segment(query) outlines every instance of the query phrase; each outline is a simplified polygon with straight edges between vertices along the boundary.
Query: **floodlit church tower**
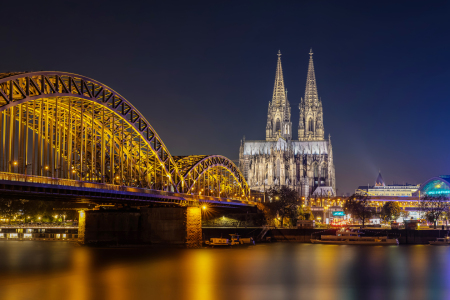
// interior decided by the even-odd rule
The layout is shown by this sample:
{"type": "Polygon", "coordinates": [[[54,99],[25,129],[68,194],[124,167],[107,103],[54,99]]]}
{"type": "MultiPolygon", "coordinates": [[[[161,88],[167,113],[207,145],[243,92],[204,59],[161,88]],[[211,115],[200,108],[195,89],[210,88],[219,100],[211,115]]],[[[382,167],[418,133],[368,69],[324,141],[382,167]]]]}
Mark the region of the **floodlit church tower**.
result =
{"type": "Polygon", "coordinates": [[[289,102],[287,98],[287,92],[285,89],[281,60],[281,52],[278,50],[278,58],[275,81],[272,99],[269,103],[266,130],[266,141],[275,141],[281,137],[287,140],[292,140],[292,124],[290,120],[291,116],[291,110],[289,102]]]}
{"type": "Polygon", "coordinates": [[[281,61],[281,54],[279,50],[274,88],[272,99],[269,104],[266,128],[266,140],[242,140],[239,153],[239,166],[251,189],[263,192],[273,187],[287,186],[298,191],[301,196],[308,197],[312,195],[322,197],[335,196],[335,174],[331,138],[325,139],[324,134],[322,103],[318,95],[311,49],[304,98],[301,98],[299,106],[300,112],[300,118],[298,130],[299,140],[292,140],[291,110],[284,82],[281,61]]]}
{"type": "Polygon", "coordinates": [[[313,60],[313,53],[311,48],[310,53],[310,57],[306,83],[305,96],[301,101],[299,106],[300,112],[298,135],[300,141],[307,141],[324,140],[323,114],[322,103],[318,96],[314,67],[313,60]]]}

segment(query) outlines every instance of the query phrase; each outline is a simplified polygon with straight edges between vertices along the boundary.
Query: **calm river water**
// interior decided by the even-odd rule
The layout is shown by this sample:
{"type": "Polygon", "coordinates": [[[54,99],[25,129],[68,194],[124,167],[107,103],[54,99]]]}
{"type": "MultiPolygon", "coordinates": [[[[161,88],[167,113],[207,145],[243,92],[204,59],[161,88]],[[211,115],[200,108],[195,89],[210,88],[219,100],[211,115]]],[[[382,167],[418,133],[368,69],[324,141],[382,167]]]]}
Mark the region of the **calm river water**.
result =
{"type": "Polygon", "coordinates": [[[196,249],[106,248],[77,247],[69,243],[29,242],[0,242],[0,299],[43,299],[47,300],[124,299],[336,299],[450,299],[450,247],[422,246],[342,246],[284,243],[262,244],[246,249],[196,249]]]}

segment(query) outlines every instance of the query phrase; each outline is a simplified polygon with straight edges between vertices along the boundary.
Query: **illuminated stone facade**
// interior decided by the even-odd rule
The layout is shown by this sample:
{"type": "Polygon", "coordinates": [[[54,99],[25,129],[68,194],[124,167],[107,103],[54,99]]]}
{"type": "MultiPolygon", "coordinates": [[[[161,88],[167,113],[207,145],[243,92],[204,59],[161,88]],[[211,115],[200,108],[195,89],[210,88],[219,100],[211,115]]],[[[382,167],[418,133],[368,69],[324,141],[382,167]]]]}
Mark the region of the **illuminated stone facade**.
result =
{"type": "Polygon", "coordinates": [[[327,190],[331,197],[335,192],[335,174],[331,141],[330,137],[325,141],[324,136],[322,103],[318,96],[312,53],[311,50],[305,93],[305,97],[301,98],[299,107],[300,113],[298,132],[298,140],[292,140],[291,106],[287,98],[282,69],[280,51],[278,55],[277,68],[273,95],[272,100],[269,104],[266,128],[266,140],[252,140],[248,141],[244,138],[241,142],[239,157],[239,166],[245,177],[251,189],[263,191],[276,186],[287,186],[297,190],[301,196],[309,197],[319,186],[323,190],[327,190]],[[323,187],[330,187],[330,189],[323,189],[323,187]]]}

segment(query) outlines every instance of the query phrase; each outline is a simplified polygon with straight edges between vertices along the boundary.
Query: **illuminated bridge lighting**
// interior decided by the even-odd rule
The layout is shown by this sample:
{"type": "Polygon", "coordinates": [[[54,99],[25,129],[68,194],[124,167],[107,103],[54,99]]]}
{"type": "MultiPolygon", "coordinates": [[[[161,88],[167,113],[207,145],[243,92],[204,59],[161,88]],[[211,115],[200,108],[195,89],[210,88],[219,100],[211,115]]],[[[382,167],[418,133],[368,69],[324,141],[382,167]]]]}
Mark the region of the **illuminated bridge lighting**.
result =
{"type": "Polygon", "coordinates": [[[152,126],[136,108],[122,96],[104,84],[84,76],[62,72],[49,72],[44,71],[27,73],[0,73],[0,172],[8,174],[16,174],[110,185],[141,188],[177,193],[236,199],[245,201],[249,199],[249,187],[242,174],[232,161],[225,157],[217,155],[172,156],[152,126]]]}

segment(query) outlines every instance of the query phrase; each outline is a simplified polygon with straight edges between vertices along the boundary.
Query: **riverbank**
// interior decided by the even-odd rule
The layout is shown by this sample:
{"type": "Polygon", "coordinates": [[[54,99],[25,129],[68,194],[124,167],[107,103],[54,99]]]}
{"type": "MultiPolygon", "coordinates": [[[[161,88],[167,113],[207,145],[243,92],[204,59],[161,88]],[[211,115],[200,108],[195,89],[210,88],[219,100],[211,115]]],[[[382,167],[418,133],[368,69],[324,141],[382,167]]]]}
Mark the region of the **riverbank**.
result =
{"type": "MultiPolygon", "coordinates": [[[[202,230],[202,237],[203,241],[218,237],[229,238],[231,234],[238,234],[244,238],[251,237],[259,243],[264,242],[285,242],[310,243],[311,238],[320,238],[320,235],[334,235],[337,229],[280,229],[274,228],[266,230],[261,227],[204,227],[202,230]]],[[[19,240],[54,241],[78,241],[78,229],[75,227],[29,228],[16,228],[12,227],[0,228],[0,240],[18,241],[19,240]]],[[[391,238],[397,238],[400,244],[427,244],[431,241],[450,235],[450,230],[433,230],[435,229],[423,230],[387,229],[366,228],[361,230],[365,236],[387,236],[391,238]]],[[[112,244],[126,245],[130,244],[136,245],[140,243],[124,243],[113,242],[112,244]]],[[[144,244],[152,244],[150,243],[141,243],[144,244]]]]}
{"type": "MultiPolygon", "coordinates": [[[[400,244],[427,244],[432,241],[450,234],[450,230],[423,230],[387,229],[364,229],[360,231],[363,232],[365,236],[387,236],[391,238],[397,238],[400,244]]],[[[320,238],[320,235],[334,235],[337,229],[269,229],[261,241],[280,242],[310,243],[311,238],[320,238]]],[[[207,240],[213,237],[221,237],[228,238],[230,234],[234,234],[236,233],[244,237],[252,237],[258,241],[263,229],[254,227],[256,228],[202,228],[203,239],[207,240]]]]}

